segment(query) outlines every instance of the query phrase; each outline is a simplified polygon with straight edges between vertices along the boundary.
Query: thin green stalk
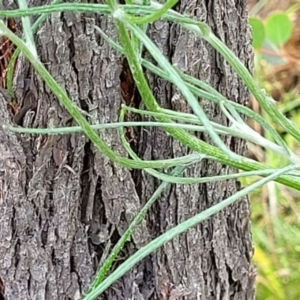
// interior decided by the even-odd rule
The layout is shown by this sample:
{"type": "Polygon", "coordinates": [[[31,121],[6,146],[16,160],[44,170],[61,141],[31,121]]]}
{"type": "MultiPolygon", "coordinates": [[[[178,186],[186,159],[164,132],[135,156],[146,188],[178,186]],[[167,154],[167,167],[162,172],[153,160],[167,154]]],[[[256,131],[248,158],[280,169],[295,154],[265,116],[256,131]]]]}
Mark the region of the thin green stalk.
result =
{"type": "MultiPolygon", "coordinates": [[[[271,99],[257,86],[249,72],[243,65],[227,47],[210,32],[209,28],[206,24],[192,20],[187,17],[184,17],[173,11],[169,10],[163,17],[163,19],[169,20],[181,23],[183,27],[185,27],[208,41],[233,67],[245,83],[256,98],[263,109],[274,119],[296,139],[300,141],[300,135],[299,131],[276,107],[271,99]]],[[[58,11],[75,11],[96,12],[104,14],[110,13],[110,8],[106,5],[84,4],[72,3],[72,5],[65,4],[34,8],[26,10],[4,11],[0,11],[0,16],[10,16],[14,17],[19,16],[27,16],[36,13],[48,13],[58,11]]],[[[146,6],[142,7],[138,5],[132,5],[124,6],[124,10],[128,13],[133,13],[148,14],[161,8],[163,6],[158,3],[151,2],[152,7],[146,6]]]]}
{"type": "MultiPolygon", "coordinates": [[[[188,29],[193,32],[200,37],[205,39],[209,43],[220,53],[233,68],[249,89],[255,97],[264,111],[274,120],[278,123],[289,133],[296,139],[299,141],[300,139],[300,134],[299,129],[295,127],[293,123],[289,120],[279,111],[275,105],[275,101],[269,96],[261,89],[257,85],[255,81],[247,69],[231,50],[213,34],[208,25],[202,22],[196,21],[191,19],[176,12],[169,10],[163,17],[164,19],[172,21],[179,23],[184,27],[188,29]]],[[[153,1],[152,0],[151,5],[153,8],[160,9],[162,5],[153,1]]]]}
{"type": "MultiPolygon", "coordinates": [[[[31,28],[30,17],[21,17],[23,31],[25,38],[26,44],[28,48],[35,57],[37,57],[37,53],[34,41],[32,29],[31,28]]],[[[18,4],[20,8],[20,9],[24,9],[27,10],[28,8],[26,0],[18,0],[18,4]]]]}
{"type": "MultiPolygon", "coordinates": [[[[172,67],[168,61],[161,53],[151,40],[135,25],[128,23],[121,23],[127,21],[122,15],[119,17],[121,21],[117,22],[119,30],[123,31],[121,34],[120,39],[123,43],[124,48],[129,57],[131,55],[129,47],[126,51],[125,46],[127,42],[123,35],[126,30],[124,25],[132,31],[143,43],[147,49],[162,68],[168,72],[172,82],[176,82],[176,86],[181,92],[195,113],[207,130],[215,145],[231,158],[234,159],[239,159],[236,154],[229,150],[211,125],[203,109],[199,104],[196,98],[173,67],[172,67]]],[[[134,77],[136,74],[136,84],[147,108],[152,111],[158,111],[159,107],[154,97],[150,97],[151,91],[146,80],[140,81],[137,79],[145,78],[141,68],[137,68],[137,63],[133,56],[131,60],[128,58],[129,64],[136,73],[132,72],[134,77]],[[149,93],[149,102],[143,96],[147,95],[149,93]],[[145,90],[144,95],[140,92],[145,90]],[[155,109],[151,109],[152,106],[155,109]]],[[[186,132],[177,130],[176,132],[171,130],[165,129],[172,135],[176,134],[184,144],[188,145],[188,140],[193,141],[186,132]]]]}
{"type": "MultiPolygon", "coordinates": [[[[123,127],[134,126],[169,127],[180,128],[182,125],[186,130],[199,131],[205,131],[205,128],[202,126],[198,126],[185,124],[171,123],[147,122],[122,122],[121,119],[122,114],[118,123],[91,125],[92,128],[96,130],[101,130],[115,128],[121,128],[120,135],[125,148],[132,158],[136,160],[140,160],[135,154],[132,150],[128,150],[129,145],[124,135],[123,127]]],[[[152,175],[161,180],[173,183],[187,184],[202,183],[211,181],[224,180],[242,177],[253,176],[264,176],[269,174],[275,171],[275,169],[269,169],[256,171],[244,172],[235,174],[231,174],[213,177],[193,178],[181,178],[177,177],[176,179],[164,173],[161,173],[152,169],[151,174],[152,175]]],[[[49,135],[54,134],[67,134],[77,132],[81,132],[82,128],[78,126],[72,127],[39,129],[41,128],[29,128],[15,127],[8,125],[2,127],[6,130],[9,130],[20,133],[35,134],[45,134],[49,135]]],[[[199,156],[198,163],[202,158],[210,159],[214,159],[213,157],[197,155],[199,156]]],[[[217,129],[215,130],[221,134],[230,134],[230,132],[222,132],[217,129]]],[[[176,160],[179,164],[183,162],[182,158],[176,160]]],[[[216,124],[225,129],[229,130],[229,128],[216,124]]],[[[294,176],[300,176],[298,173],[294,176]]],[[[148,172],[148,168],[144,170],[148,172]]],[[[231,135],[235,134],[232,131],[231,135]]]]}
{"type": "MultiPolygon", "coordinates": [[[[209,153],[217,161],[230,166],[247,171],[267,169],[267,167],[259,163],[249,159],[245,159],[241,163],[241,161],[228,158],[224,153],[217,148],[206,144],[195,138],[190,141],[191,149],[197,152],[209,153]]],[[[0,30],[14,42],[24,53],[27,58],[31,61],[33,65],[45,81],[51,87],[62,103],[64,105],[66,98],[70,112],[74,108],[77,112],[75,105],[71,104],[70,108],[70,103],[65,93],[60,93],[60,89],[58,85],[52,82],[53,78],[49,79],[50,75],[40,63],[36,64],[35,60],[32,60],[31,54],[27,51],[25,45],[18,41],[18,39],[8,31],[3,22],[0,22],[0,30]]],[[[122,157],[117,156],[115,160],[115,153],[104,144],[104,150],[102,149],[103,153],[115,162],[130,168],[164,168],[172,166],[172,164],[168,164],[153,162],[133,162],[127,158],[124,162],[122,157]]],[[[74,10],[73,4],[70,6],[61,4],[59,7],[57,5],[45,10],[45,8],[31,9],[22,12],[23,15],[29,15],[33,12],[46,13],[51,11],[60,11],[65,9],[74,10]]],[[[300,190],[300,182],[291,176],[283,176],[277,181],[294,188],[300,190]]],[[[87,136],[89,136],[94,143],[95,141],[97,146],[100,150],[103,142],[100,138],[100,144],[98,144],[98,136],[93,132],[87,136]]],[[[73,118],[81,125],[90,126],[80,114],[73,118]],[[83,122],[85,123],[79,123],[78,121],[83,122]]],[[[0,11],[0,15],[19,15],[21,11],[0,11]]],[[[87,5],[82,5],[81,8],[96,12],[99,7],[99,5],[88,7],[91,9],[87,9],[87,5]]],[[[108,7],[104,5],[101,12],[109,11],[108,7]]],[[[78,9],[77,3],[73,3],[78,9]]],[[[73,112],[70,113],[74,116],[73,112]]]]}
{"type": "MultiPolygon", "coordinates": [[[[7,88],[10,95],[12,96],[14,95],[13,86],[13,79],[15,62],[20,53],[20,51],[18,47],[14,52],[12,56],[9,61],[9,63],[7,69],[8,69],[7,74],[7,88]]],[[[32,27],[32,31],[34,34],[42,22],[46,19],[47,15],[48,14],[42,14],[35,22],[32,27]]],[[[60,2],[63,0],[53,0],[51,4],[55,4],[60,2]]]]}
{"type": "Polygon", "coordinates": [[[162,7],[151,14],[147,15],[143,17],[128,16],[130,22],[137,24],[145,24],[152,23],[160,18],[170,9],[178,3],[178,0],[169,0],[164,4],[163,3],[162,7]]]}
{"type": "MultiPolygon", "coordinates": [[[[145,122],[139,121],[141,122],[122,122],[110,123],[91,125],[91,129],[92,128],[96,130],[115,129],[121,127],[138,127],[142,126],[153,127],[160,127],[181,128],[189,131],[198,132],[207,132],[206,128],[203,126],[187,124],[173,123],[151,122],[145,122]]],[[[53,135],[62,134],[66,134],[78,132],[82,132],[84,130],[79,126],[66,127],[48,128],[43,129],[41,128],[27,128],[19,127],[8,125],[4,125],[2,129],[8,130],[14,132],[32,134],[47,134],[53,135]]],[[[217,124],[215,130],[221,134],[228,135],[233,135],[234,131],[230,130],[230,128],[217,124]]]]}
{"type": "MultiPolygon", "coordinates": [[[[249,177],[255,175],[268,175],[278,171],[274,169],[267,170],[244,172],[236,174],[229,174],[218,176],[209,177],[195,178],[179,177],[175,177],[159,172],[155,170],[146,168],[144,171],[153,176],[164,181],[169,182],[180,184],[187,184],[204,183],[208,182],[225,180],[242,177],[249,177]],[[265,173],[263,172],[268,171],[265,173]]],[[[137,160],[137,161],[141,160],[131,148],[125,136],[124,127],[120,127],[119,130],[120,137],[124,147],[132,159],[137,160]]],[[[120,118],[119,116],[120,123],[123,123],[125,115],[125,109],[123,108],[120,113],[120,118]]],[[[214,159],[208,156],[203,156],[203,159],[209,159],[213,160],[214,159]]],[[[299,172],[294,171],[296,176],[299,176],[299,172]]]]}
{"type": "MultiPolygon", "coordinates": [[[[60,4],[48,5],[31,7],[27,9],[4,10],[0,10],[0,17],[10,17],[15,18],[20,17],[24,17],[43,14],[48,14],[56,12],[68,12],[68,11],[72,12],[76,11],[78,12],[97,13],[106,14],[104,15],[110,14],[111,11],[107,4],[103,4],[81,3],[62,3],[60,4]]],[[[155,9],[151,9],[151,12],[155,11],[155,9]]]]}
{"type": "Polygon", "coordinates": [[[274,122],[278,123],[289,133],[297,140],[300,141],[300,133],[299,129],[279,111],[275,104],[275,101],[269,96],[263,90],[258,87],[255,81],[247,69],[227,46],[221,42],[218,38],[211,34],[207,41],[223,56],[238,74],[243,81],[247,86],[257,100],[262,109],[269,115],[274,122]]]}
{"type": "MultiPolygon", "coordinates": [[[[191,102],[190,104],[199,118],[203,121],[204,120],[204,124],[208,129],[209,133],[216,144],[225,153],[233,160],[238,160],[239,158],[227,148],[223,142],[210,125],[209,121],[206,116],[202,108],[198,104],[197,100],[194,96],[185,85],[182,81],[180,77],[177,77],[177,73],[172,71],[171,68],[171,75],[176,77],[175,80],[177,79],[181,84],[180,88],[183,93],[191,102]]],[[[127,49],[124,48],[126,52],[131,51],[131,52],[127,58],[128,58],[130,62],[130,58],[134,58],[135,52],[132,47],[130,39],[128,33],[121,21],[117,21],[117,27],[122,26],[125,28],[118,28],[120,39],[124,41],[127,49]]],[[[114,16],[122,18],[123,13],[116,1],[108,1],[108,4],[110,4],[113,10],[113,14],[117,14],[114,16]]],[[[145,95],[149,94],[148,93],[147,88],[147,83],[145,79],[138,85],[143,89],[138,92],[143,96],[145,90],[145,95]]],[[[150,101],[154,101],[156,99],[149,97],[143,97],[143,100],[149,104],[150,104],[150,101]]],[[[172,133],[182,136],[186,141],[187,135],[181,135],[185,131],[179,132],[174,132],[172,133]]],[[[128,23],[129,26],[133,26],[132,30],[133,29],[138,30],[138,34],[143,33],[139,28],[128,23]]],[[[137,59],[136,61],[138,63],[133,67],[138,71],[140,65],[137,59]]],[[[137,75],[141,80],[143,76],[144,77],[142,72],[138,72],[141,76],[137,75]]],[[[101,6],[102,14],[105,10],[105,6],[101,6]]],[[[53,5],[47,7],[52,9],[56,7],[53,5]]],[[[196,140],[190,139],[191,142],[196,142],[196,140]]],[[[135,70],[132,71],[133,75],[135,76],[135,70]]],[[[148,8],[148,6],[143,6],[142,8],[148,8]]],[[[156,109],[158,108],[156,102],[156,109]]],[[[100,6],[97,8],[100,10],[100,6]]],[[[74,6],[72,10],[75,10],[74,6]]],[[[148,109],[152,110],[154,109],[150,109],[148,106],[148,109]]],[[[133,64],[129,63],[131,66],[133,64]]],[[[78,6],[75,7],[78,8],[78,6]]]]}
{"type": "MultiPolygon", "coordinates": [[[[285,153],[287,154],[291,153],[286,144],[280,136],[278,132],[263,118],[261,116],[250,109],[238,103],[229,100],[209,85],[205,83],[200,80],[188,75],[177,69],[177,71],[184,80],[185,80],[188,87],[195,95],[202,98],[213,102],[218,104],[222,101],[226,101],[230,103],[237,111],[252,119],[258,122],[262,127],[270,132],[275,140],[279,145],[285,149],[285,153]],[[202,88],[200,89],[196,87],[202,88]]],[[[171,80],[167,72],[154,65],[150,62],[142,58],[142,65],[155,74],[171,82],[171,80]]],[[[123,54],[124,54],[124,49],[119,45],[107,36],[99,27],[95,26],[95,28],[110,45],[115,49],[123,54]]],[[[190,113],[188,119],[192,116],[190,113]]]]}
{"type": "MultiPolygon", "coordinates": [[[[181,15],[173,11],[169,11],[169,14],[165,14],[163,18],[179,23],[185,28],[193,32],[198,36],[205,39],[217,52],[221,54],[237,73],[255,97],[262,108],[270,117],[278,123],[289,133],[296,139],[300,142],[300,136],[299,129],[294,126],[291,121],[286,118],[278,109],[275,105],[275,101],[271,97],[267,95],[265,91],[259,88],[255,81],[247,69],[243,64],[227,46],[213,34],[211,30],[208,25],[202,22],[196,21],[189,18],[181,15]]],[[[151,2],[151,5],[157,9],[161,8],[161,4],[155,2],[151,2]]]]}
{"type": "MultiPolygon", "coordinates": [[[[126,53],[127,59],[131,68],[131,70],[140,94],[146,107],[151,111],[159,111],[159,106],[151,91],[145,78],[143,72],[142,68],[137,58],[130,42],[130,38],[128,34],[127,30],[122,22],[115,18],[115,22],[118,29],[119,35],[120,40],[126,53]]],[[[183,130],[178,129],[166,128],[167,132],[171,134],[173,137],[189,147],[194,150],[201,153],[206,153],[205,148],[207,144],[188,134],[183,130]],[[197,148],[197,150],[194,149],[197,148]]],[[[162,118],[157,121],[164,122],[170,122],[170,120],[166,118],[162,118]]],[[[210,124],[207,127],[212,128],[210,124]]],[[[235,154],[235,159],[237,157],[235,154]]],[[[138,30],[138,28],[135,29],[138,30]]],[[[190,93],[187,94],[190,95],[190,93]]],[[[227,157],[227,155],[224,156],[227,157]]]]}
{"type": "MultiPolygon", "coordinates": [[[[152,196],[138,214],[132,222],[126,231],[112,250],[111,253],[104,263],[93,282],[89,291],[90,292],[96,288],[103,280],[105,276],[111,267],[112,263],[120,252],[123,247],[125,243],[129,238],[136,227],[143,219],[146,213],[153,204],[162,193],[170,184],[169,182],[162,182],[152,196]]],[[[184,167],[176,167],[170,172],[170,176],[175,177],[179,175],[184,171],[184,167]]]]}
{"type": "Polygon", "coordinates": [[[288,166],[257,182],[249,186],[238,192],[226,199],[210,208],[183,222],[172,229],[163,234],[140,249],[132,255],[122,264],[110,275],[96,288],[86,295],[83,300],[93,300],[106,290],[110,286],[120,278],[136,264],[144,258],[165,244],[173,239],[180,234],[185,232],[190,228],[222,210],[248,194],[254,190],[277,178],[281,175],[294,169],[296,166],[288,166]]]}
{"type": "Polygon", "coordinates": [[[35,56],[31,54],[30,50],[26,47],[25,43],[8,29],[0,19],[0,31],[12,41],[22,52],[25,56],[30,62],[37,72],[45,81],[50,88],[57,97],[61,103],[68,111],[85,133],[100,151],[104,153],[108,158],[114,162],[119,164],[125,167],[141,169],[146,167],[159,168],[166,168],[178,165],[178,162],[169,162],[168,160],[162,161],[150,161],[136,162],[127,158],[122,157],[110,149],[91,127],[84,117],[80,112],[75,104],[69,99],[67,95],[49,73],[42,64],[35,56]]]}
{"type": "MultiPolygon", "coordinates": [[[[127,57],[134,78],[142,98],[147,108],[151,111],[159,111],[159,106],[156,101],[153,95],[143,74],[142,68],[137,59],[131,46],[130,39],[127,31],[123,23],[119,20],[115,20],[118,29],[119,35],[120,40],[127,57]]],[[[246,165],[248,165],[249,160],[240,156],[238,160],[231,159],[226,155],[218,148],[209,145],[179,129],[172,130],[171,128],[166,128],[167,132],[169,133],[176,139],[196,152],[199,152],[214,158],[217,162],[221,155],[222,157],[222,163],[229,164],[225,160],[239,164],[243,165],[242,169],[249,171],[252,169],[246,169],[246,165]],[[241,158],[244,161],[240,161],[241,158]]],[[[165,122],[170,122],[170,120],[162,117],[163,118],[158,118],[158,121],[165,122]]],[[[263,166],[258,169],[264,169],[267,167],[263,166]]],[[[123,17],[119,16],[117,13],[117,17],[123,17]]],[[[145,39],[144,42],[145,45],[145,39]]]]}

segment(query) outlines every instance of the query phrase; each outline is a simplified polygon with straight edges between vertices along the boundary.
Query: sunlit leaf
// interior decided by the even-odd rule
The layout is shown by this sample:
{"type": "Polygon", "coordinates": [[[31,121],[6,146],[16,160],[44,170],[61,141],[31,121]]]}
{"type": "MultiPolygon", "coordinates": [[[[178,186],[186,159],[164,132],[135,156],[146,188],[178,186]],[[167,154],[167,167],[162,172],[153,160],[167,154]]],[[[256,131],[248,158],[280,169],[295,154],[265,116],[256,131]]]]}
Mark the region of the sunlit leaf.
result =
{"type": "Polygon", "coordinates": [[[252,44],[255,49],[258,49],[262,47],[265,37],[265,30],[264,25],[260,19],[256,18],[250,18],[249,21],[249,23],[252,29],[252,44]]]}
{"type": "Polygon", "coordinates": [[[278,45],[282,45],[288,41],[291,36],[292,32],[292,23],[288,16],[286,14],[282,13],[274,13],[267,18],[265,25],[265,30],[267,38],[275,44],[278,45]]]}

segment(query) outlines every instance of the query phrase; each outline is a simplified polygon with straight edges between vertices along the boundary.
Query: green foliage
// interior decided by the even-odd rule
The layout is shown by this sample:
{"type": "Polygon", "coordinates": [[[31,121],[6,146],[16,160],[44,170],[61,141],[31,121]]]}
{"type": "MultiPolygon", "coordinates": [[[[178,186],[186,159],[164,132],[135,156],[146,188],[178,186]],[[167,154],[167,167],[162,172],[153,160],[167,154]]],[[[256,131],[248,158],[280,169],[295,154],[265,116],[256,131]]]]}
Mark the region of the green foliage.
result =
{"type": "Polygon", "coordinates": [[[284,13],[274,13],[267,18],[265,25],[266,37],[277,46],[281,46],[282,45],[288,41],[292,33],[292,23],[289,17],[284,13]]]}
{"type": "Polygon", "coordinates": [[[252,29],[252,37],[253,39],[252,44],[255,49],[262,48],[263,44],[268,41],[272,43],[276,46],[280,46],[287,42],[291,36],[293,27],[290,19],[288,15],[284,13],[275,13],[271,15],[263,22],[258,18],[254,17],[249,18],[249,23],[252,29]]]}
{"type": "Polygon", "coordinates": [[[265,37],[265,28],[263,23],[260,19],[252,17],[253,18],[249,18],[249,24],[251,25],[252,31],[252,44],[255,49],[257,49],[262,48],[265,37]]]}
{"type": "Polygon", "coordinates": [[[276,12],[267,17],[264,21],[257,17],[253,17],[249,18],[249,23],[252,29],[252,45],[256,51],[264,53],[264,58],[270,63],[275,64],[282,63],[285,61],[282,59],[277,59],[281,52],[280,48],[289,40],[292,34],[293,28],[292,21],[287,13],[280,12],[276,12]]]}
{"type": "MultiPolygon", "coordinates": [[[[284,300],[293,299],[299,299],[300,295],[299,284],[299,269],[300,265],[299,261],[300,253],[300,227],[294,213],[289,208],[290,203],[286,203],[280,190],[277,190],[278,202],[278,209],[286,208],[290,215],[286,217],[283,213],[276,217],[272,217],[259,198],[252,197],[252,211],[260,211],[260,213],[253,217],[253,223],[252,228],[255,250],[254,261],[258,269],[257,286],[257,300],[274,299],[280,299],[284,300]]],[[[296,203],[296,207],[299,213],[300,205],[296,203]]]]}
{"type": "MultiPolygon", "coordinates": [[[[228,47],[218,39],[206,24],[180,14],[170,9],[177,1],[169,0],[163,5],[153,2],[143,1],[143,5],[134,5],[128,0],[125,5],[119,6],[117,1],[110,0],[105,4],[65,3],[28,8],[25,0],[19,0],[20,9],[13,11],[0,11],[0,16],[21,17],[24,33],[24,39],[20,39],[6,28],[0,19],[0,31],[12,41],[33,66],[35,70],[78,124],[79,128],[94,144],[97,148],[112,161],[128,168],[140,169],[161,180],[162,184],[150,199],[146,206],[135,218],[130,227],[108,257],[84,299],[94,299],[143,258],[173,238],[228,206],[249,193],[273,181],[277,181],[287,186],[300,190],[299,173],[300,158],[295,151],[288,146],[286,141],[279,133],[278,127],[283,130],[296,142],[300,142],[299,129],[278,108],[271,97],[257,84],[247,69],[228,47]],[[29,16],[36,14],[47,14],[59,11],[91,12],[100,14],[104,17],[108,16],[114,20],[119,37],[109,37],[95,26],[95,30],[113,47],[127,58],[132,74],[146,110],[136,110],[136,113],[153,116],[152,124],[134,124],[137,125],[160,126],[175,140],[185,147],[190,148],[191,155],[158,161],[143,161],[135,155],[124,137],[123,127],[126,127],[123,118],[124,111],[131,109],[122,106],[119,123],[105,125],[118,130],[128,155],[123,157],[113,151],[99,136],[96,131],[105,128],[103,124],[96,128],[90,125],[80,111],[43,65],[36,54],[33,36],[36,27],[31,28],[29,16]],[[208,42],[215,50],[219,52],[241,79],[259,102],[263,116],[242,105],[232,102],[206,83],[185,74],[169,63],[146,34],[147,23],[158,18],[177,24],[208,42]],[[245,176],[246,175],[253,179],[246,187],[230,197],[187,220],[163,234],[135,253],[113,272],[108,276],[111,265],[138,223],[142,220],[146,211],[169,183],[185,184],[221,180],[245,176]],[[177,86],[191,108],[193,113],[186,114],[163,109],[156,100],[145,77],[142,66],[177,86]],[[203,158],[234,167],[246,172],[206,178],[188,178],[179,176],[186,166],[199,163],[203,158]],[[220,137],[228,135],[244,139],[264,149],[271,159],[266,162],[258,162],[233,153],[226,146],[220,137]],[[228,127],[212,122],[199,104],[197,96],[217,104],[232,125],[228,127]],[[267,133],[262,137],[244,122],[244,115],[256,121],[267,133]],[[189,131],[203,131],[211,137],[212,143],[207,143],[197,138],[189,131]],[[140,58],[143,46],[149,51],[155,61],[155,65],[140,58]],[[276,164],[276,159],[284,164],[276,164]]],[[[253,41],[257,49],[263,45],[264,31],[269,40],[281,45],[288,37],[280,28],[271,29],[257,20],[251,20],[255,37],[253,41]]],[[[266,254],[267,244],[262,243],[257,250],[257,263],[261,262],[266,275],[271,280],[268,289],[283,297],[283,282],[274,275],[274,267],[266,254]]],[[[38,129],[25,129],[6,126],[5,129],[28,133],[46,134],[38,129]]],[[[51,133],[62,134],[75,131],[75,129],[61,128],[51,133]]],[[[282,20],[276,16],[275,21],[282,20]]],[[[274,23],[274,17],[269,22],[274,23]]]]}
{"type": "MultiPolygon", "coordinates": [[[[300,267],[300,226],[299,222],[300,208],[299,193],[295,193],[284,186],[269,184],[251,194],[253,239],[255,248],[254,261],[258,269],[257,284],[257,300],[275,299],[279,300],[300,299],[300,291],[299,287],[300,277],[299,271],[300,267]]],[[[290,40],[293,28],[289,13],[297,11],[300,7],[298,2],[285,13],[281,12],[272,13],[263,21],[256,17],[252,17],[249,21],[252,27],[253,35],[253,45],[256,51],[256,67],[255,74],[261,85],[272,92],[272,83],[265,80],[265,71],[274,64],[284,63],[284,54],[281,50],[282,46],[290,40]],[[265,31],[265,38],[261,37],[262,23],[265,31]]],[[[278,105],[281,111],[289,115],[292,124],[300,124],[300,116],[299,112],[300,102],[298,92],[292,91],[283,94],[278,105]]],[[[287,135],[280,128],[277,123],[269,119],[281,135],[285,142],[292,151],[299,153],[300,145],[298,141],[287,135]]],[[[268,164],[279,167],[285,164],[284,159],[277,159],[269,150],[262,150],[263,160],[268,164]]],[[[253,179],[242,180],[246,185],[251,184],[253,179]]],[[[265,136],[269,137],[266,132],[265,136]]]]}

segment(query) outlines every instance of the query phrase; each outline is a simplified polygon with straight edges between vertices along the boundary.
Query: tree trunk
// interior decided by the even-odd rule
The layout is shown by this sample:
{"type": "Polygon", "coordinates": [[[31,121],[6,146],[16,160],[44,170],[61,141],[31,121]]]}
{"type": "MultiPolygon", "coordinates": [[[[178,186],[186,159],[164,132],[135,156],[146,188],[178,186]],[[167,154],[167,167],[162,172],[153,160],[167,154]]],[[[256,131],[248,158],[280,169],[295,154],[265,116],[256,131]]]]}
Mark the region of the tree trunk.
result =
{"type": "MultiPolygon", "coordinates": [[[[42,137],[14,134],[0,131],[1,204],[0,275],[5,287],[6,299],[80,299],[80,295],[88,288],[98,266],[161,182],[143,172],[129,170],[111,162],[94,147],[82,134],[42,137]]],[[[254,299],[255,269],[251,266],[252,248],[250,232],[249,200],[245,197],[238,202],[171,241],[137,265],[102,295],[99,299],[203,299],[254,299]]],[[[112,37],[118,36],[111,18],[90,14],[68,13],[52,13],[41,26],[35,37],[39,57],[52,75],[78,106],[89,114],[88,119],[92,124],[117,122],[122,99],[120,85],[123,58],[104,41],[94,30],[94,23],[112,37]]],[[[250,94],[228,65],[207,43],[176,25],[163,21],[150,25],[149,35],[170,61],[188,73],[209,83],[225,96],[234,101],[245,104],[250,94]]],[[[134,233],[116,264],[118,265],[143,245],[177,224],[234,194],[241,186],[234,180],[196,185],[173,185],[166,190],[134,233]]],[[[245,1],[235,0],[194,1],[184,0],[176,8],[179,12],[195,16],[198,20],[207,22],[217,36],[250,68],[252,54],[245,1]]],[[[22,120],[23,126],[42,127],[75,125],[74,121],[60,105],[47,86],[33,73],[34,82],[37,88],[38,104],[36,112],[28,112],[22,120]]],[[[151,160],[182,156],[189,151],[158,128],[140,130],[136,151],[141,158],[151,160]]],[[[190,111],[185,102],[177,98],[175,87],[146,71],[149,83],[163,107],[181,111],[190,111]]],[[[184,172],[186,176],[213,176],[236,172],[232,168],[206,160],[184,172]]],[[[22,100],[20,82],[32,72],[25,59],[19,59],[15,77],[17,99],[22,100]]],[[[116,131],[108,130],[99,133],[109,146],[122,155],[126,155],[116,131]]],[[[198,99],[210,118],[217,123],[228,124],[218,107],[207,101],[198,99]]],[[[244,142],[229,136],[223,141],[236,153],[243,154],[245,150],[244,142]]],[[[0,97],[0,125],[11,122],[4,98],[0,97]]],[[[43,0],[31,0],[32,6],[43,5],[43,0]]],[[[199,138],[209,142],[207,134],[200,134],[199,138]]]]}

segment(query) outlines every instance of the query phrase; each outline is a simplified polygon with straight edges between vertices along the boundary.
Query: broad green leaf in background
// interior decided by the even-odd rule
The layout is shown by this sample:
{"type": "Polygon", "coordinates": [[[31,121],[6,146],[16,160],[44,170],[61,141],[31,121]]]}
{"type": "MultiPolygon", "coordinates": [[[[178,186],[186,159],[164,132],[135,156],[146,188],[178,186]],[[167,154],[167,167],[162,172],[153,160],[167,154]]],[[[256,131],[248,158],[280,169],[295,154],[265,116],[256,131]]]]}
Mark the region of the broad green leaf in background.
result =
{"type": "Polygon", "coordinates": [[[259,49],[262,47],[265,37],[265,30],[264,25],[260,19],[253,17],[251,18],[249,18],[249,23],[252,28],[252,45],[254,48],[255,49],[259,49]]]}
{"type": "Polygon", "coordinates": [[[265,26],[266,37],[272,42],[276,45],[280,46],[287,42],[291,36],[292,32],[292,23],[289,17],[284,13],[274,13],[268,17],[266,21],[265,26]]]}

